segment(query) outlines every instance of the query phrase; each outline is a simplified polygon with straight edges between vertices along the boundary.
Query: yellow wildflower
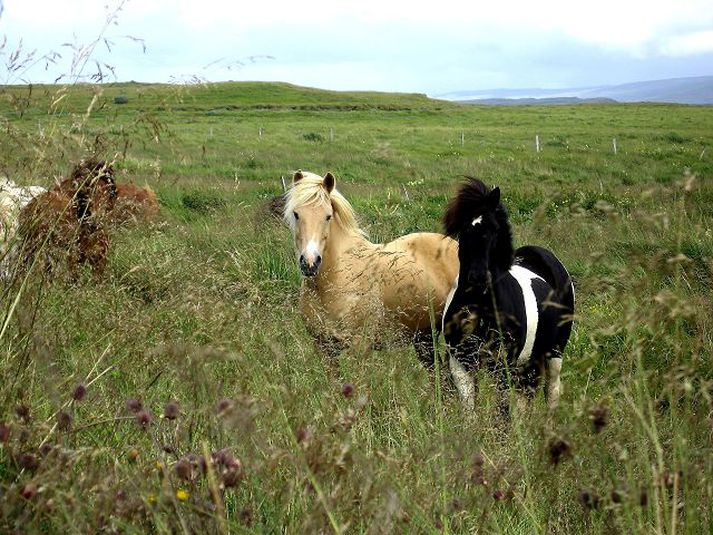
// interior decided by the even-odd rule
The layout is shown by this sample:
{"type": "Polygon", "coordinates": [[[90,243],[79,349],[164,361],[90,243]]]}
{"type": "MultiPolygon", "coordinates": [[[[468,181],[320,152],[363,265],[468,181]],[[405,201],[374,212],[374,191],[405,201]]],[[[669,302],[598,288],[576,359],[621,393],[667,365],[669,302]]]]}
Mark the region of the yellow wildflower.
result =
{"type": "Polygon", "coordinates": [[[176,498],[180,501],[186,501],[189,497],[189,493],[184,489],[178,489],[176,492],[176,498]]]}

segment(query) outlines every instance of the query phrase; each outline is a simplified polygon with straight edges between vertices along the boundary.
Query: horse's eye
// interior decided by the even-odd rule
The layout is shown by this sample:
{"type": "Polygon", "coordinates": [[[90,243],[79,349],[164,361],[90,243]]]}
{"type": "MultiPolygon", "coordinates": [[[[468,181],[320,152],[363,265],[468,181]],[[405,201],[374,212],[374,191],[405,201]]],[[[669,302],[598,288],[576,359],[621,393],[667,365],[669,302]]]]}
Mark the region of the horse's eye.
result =
{"type": "Polygon", "coordinates": [[[299,217],[296,211],[293,211],[293,214],[296,221],[297,219],[298,221],[299,217]]]}
{"type": "Polygon", "coordinates": [[[332,217],[332,215],[327,215],[326,218],[327,221],[330,221],[332,217]]]}

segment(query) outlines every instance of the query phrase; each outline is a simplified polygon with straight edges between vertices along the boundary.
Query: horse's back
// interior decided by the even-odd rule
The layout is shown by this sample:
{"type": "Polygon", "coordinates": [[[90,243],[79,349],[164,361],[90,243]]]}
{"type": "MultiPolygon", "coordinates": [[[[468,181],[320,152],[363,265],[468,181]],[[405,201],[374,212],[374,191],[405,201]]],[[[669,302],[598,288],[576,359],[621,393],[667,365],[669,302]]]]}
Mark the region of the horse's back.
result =
{"type": "Polygon", "coordinates": [[[537,298],[543,303],[554,303],[558,306],[543,311],[556,316],[557,334],[557,346],[562,350],[566,344],[572,330],[575,299],[573,283],[571,277],[562,262],[550,251],[541,247],[529,245],[518,248],[515,253],[515,263],[539,275],[551,289],[551,290],[537,298]]]}
{"type": "Polygon", "coordinates": [[[567,270],[560,260],[550,251],[541,247],[532,245],[529,245],[518,248],[515,252],[515,264],[523,267],[542,277],[553,289],[556,293],[556,297],[563,305],[573,309],[574,307],[574,292],[572,280],[567,270]]]}
{"type": "Polygon", "coordinates": [[[424,232],[405,235],[383,245],[383,252],[387,254],[400,255],[403,263],[413,265],[424,272],[434,282],[444,282],[444,289],[447,294],[458,271],[457,242],[441,234],[424,232]]]}
{"type": "Polygon", "coordinates": [[[387,308],[401,308],[403,317],[400,321],[414,329],[423,328],[428,321],[429,298],[432,299],[435,314],[439,322],[447,296],[458,271],[457,242],[441,234],[424,232],[405,235],[381,246],[381,261],[383,268],[390,273],[389,279],[383,290],[383,300],[387,308]]]}

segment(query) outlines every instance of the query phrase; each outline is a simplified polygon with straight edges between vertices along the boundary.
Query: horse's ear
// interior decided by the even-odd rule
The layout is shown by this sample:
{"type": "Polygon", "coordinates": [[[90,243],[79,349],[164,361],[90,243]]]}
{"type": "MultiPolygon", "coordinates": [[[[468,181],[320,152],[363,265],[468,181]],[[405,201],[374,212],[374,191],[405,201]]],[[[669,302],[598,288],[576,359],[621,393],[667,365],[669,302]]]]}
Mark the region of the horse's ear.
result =
{"type": "Polygon", "coordinates": [[[324,178],[323,183],[324,186],[328,193],[331,193],[335,186],[336,182],[336,180],[334,176],[333,176],[331,172],[327,172],[324,178]]]}
{"type": "Polygon", "coordinates": [[[303,178],[304,178],[304,174],[303,174],[302,170],[298,170],[294,173],[293,178],[293,184],[298,182],[299,181],[303,178]]]}
{"type": "Polygon", "coordinates": [[[488,195],[487,199],[487,203],[489,207],[493,210],[497,208],[500,202],[500,191],[499,187],[494,187],[488,195]]]}

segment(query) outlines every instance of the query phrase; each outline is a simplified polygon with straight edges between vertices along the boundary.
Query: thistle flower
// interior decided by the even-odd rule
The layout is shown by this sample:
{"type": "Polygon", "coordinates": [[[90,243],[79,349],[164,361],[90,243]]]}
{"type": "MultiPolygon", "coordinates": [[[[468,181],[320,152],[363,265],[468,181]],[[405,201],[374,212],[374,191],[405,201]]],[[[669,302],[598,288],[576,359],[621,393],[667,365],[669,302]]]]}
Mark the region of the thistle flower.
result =
{"type": "Polygon", "coordinates": [[[595,432],[598,433],[602,431],[604,427],[608,424],[609,420],[609,411],[607,407],[603,405],[597,405],[590,410],[590,418],[595,432]]]}
{"type": "Polygon", "coordinates": [[[18,460],[18,463],[20,467],[29,471],[33,471],[37,469],[39,465],[39,460],[36,455],[29,453],[21,454],[18,460]]]}
{"type": "Polygon", "coordinates": [[[587,489],[581,489],[578,496],[579,501],[586,510],[594,510],[598,509],[600,504],[600,500],[599,496],[595,493],[587,489]]]}
{"type": "Polygon", "coordinates": [[[217,405],[217,411],[219,415],[220,415],[224,413],[230,409],[233,405],[233,401],[229,399],[225,398],[219,401],[217,405]]]}
{"type": "Polygon", "coordinates": [[[343,396],[346,398],[351,398],[354,392],[354,387],[353,385],[349,383],[345,383],[342,387],[341,391],[343,396]]]}
{"type": "Polygon", "coordinates": [[[79,401],[83,400],[86,395],[87,390],[85,385],[81,383],[75,387],[75,388],[72,395],[73,400],[78,401],[79,401]]]}
{"type": "Polygon", "coordinates": [[[152,418],[149,412],[143,409],[142,409],[137,412],[135,416],[135,420],[139,426],[145,429],[151,424],[152,418]]]}
{"type": "Polygon", "coordinates": [[[556,436],[555,438],[551,439],[548,446],[548,450],[551,464],[556,466],[564,459],[571,457],[572,452],[572,448],[569,442],[556,436]]]}
{"type": "Polygon", "coordinates": [[[177,401],[171,400],[165,405],[163,413],[163,417],[169,420],[173,420],[177,418],[179,414],[180,410],[177,401]]]}
{"type": "Polygon", "coordinates": [[[142,410],[143,406],[142,402],[138,399],[134,398],[131,398],[126,401],[126,407],[128,411],[133,413],[135,414],[142,410]]]}
{"type": "Polygon", "coordinates": [[[15,411],[18,417],[20,417],[23,421],[28,422],[30,418],[30,409],[27,405],[23,404],[19,404],[15,407],[15,411]]]}
{"type": "Polygon", "coordinates": [[[187,458],[184,457],[175,463],[174,469],[178,477],[182,479],[187,481],[191,481],[195,479],[196,471],[197,466],[187,458]]]}
{"type": "Polygon", "coordinates": [[[31,483],[27,483],[29,484],[24,485],[20,491],[20,494],[24,499],[29,500],[33,498],[37,495],[38,491],[37,485],[31,483]]]}

